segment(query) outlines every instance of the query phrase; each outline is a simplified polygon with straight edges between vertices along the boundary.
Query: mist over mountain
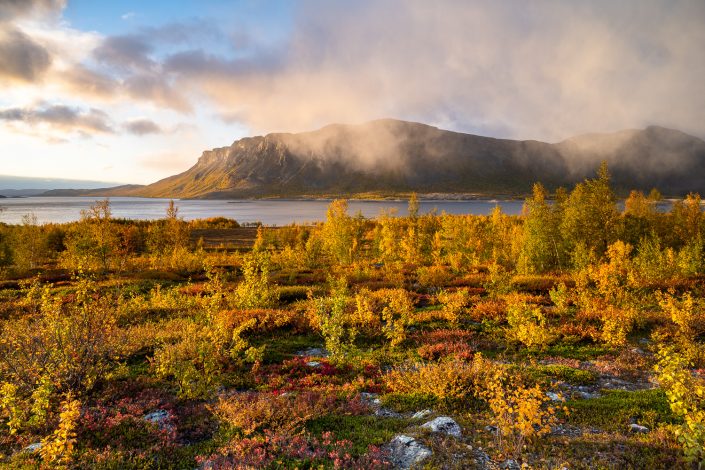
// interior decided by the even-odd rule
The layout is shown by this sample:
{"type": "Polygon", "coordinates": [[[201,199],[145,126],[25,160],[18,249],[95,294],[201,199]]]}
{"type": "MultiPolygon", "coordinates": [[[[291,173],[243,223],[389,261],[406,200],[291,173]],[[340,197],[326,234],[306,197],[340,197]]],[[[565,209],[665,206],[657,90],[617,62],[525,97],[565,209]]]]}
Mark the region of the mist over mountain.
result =
{"type": "MultiPolygon", "coordinates": [[[[287,197],[291,196],[350,195],[363,193],[390,194],[412,191],[430,193],[526,194],[534,183],[539,181],[550,188],[569,186],[593,174],[601,160],[607,160],[613,175],[613,185],[619,190],[659,188],[666,195],[681,195],[691,191],[705,192],[705,141],[678,131],[659,127],[604,134],[581,135],[556,143],[499,139],[442,130],[428,125],[384,118],[359,125],[330,125],[316,131],[296,134],[278,133],[240,139],[230,146],[205,151],[194,166],[186,171],[143,187],[124,187],[111,194],[156,197],[200,198],[287,197]]],[[[110,191],[102,190],[103,195],[111,195],[110,191]]]]}

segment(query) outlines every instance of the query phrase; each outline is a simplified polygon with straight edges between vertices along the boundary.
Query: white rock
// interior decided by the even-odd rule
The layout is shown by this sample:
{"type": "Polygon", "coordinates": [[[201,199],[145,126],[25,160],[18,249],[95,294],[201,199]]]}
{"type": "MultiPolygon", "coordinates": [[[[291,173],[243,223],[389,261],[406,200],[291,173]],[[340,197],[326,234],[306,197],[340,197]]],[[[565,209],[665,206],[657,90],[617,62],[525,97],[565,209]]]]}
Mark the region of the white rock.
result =
{"type": "Polygon", "coordinates": [[[40,442],[36,442],[29,445],[24,448],[23,451],[29,453],[34,453],[39,451],[43,446],[44,445],[40,442]]]}
{"type": "Polygon", "coordinates": [[[389,457],[395,468],[408,469],[424,460],[432,455],[432,451],[417,440],[412,437],[404,435],[398,435],[393,438],[388,445],[389,457]]]}
{"type": "Polygon", "coordinates": [[[402,415],[392,410],[390,410],[386,408],[380,407],[379,409],[375,410],[374,414],[378,417],[387,418],[400,418],[403,416],[402,415]]]}
{"type": "Polygon", "coordinates": [[[310,361],[305,364],[310,367],[319,367],[321,363],[318,361],[310,361]]]}
{"type": "Polygon", "coordinates": [[[646,427],[638,424],[632,423],[634,424],[630,424],[630,431],[634,433],[648,433],[650,430],[646,427]]]}
{"type": "Polygon", "coordinates": [[[508,459],[503,462],[499,465],[501,469],[514,470],[519,470],[521,467],[518,462],[512,459],[508,459]]]}
{"type": "Polygon", "coordinates": [[[152,423],[156,424],[160,429],[165,430],[170,430],[174,428],[169,422],[170,415],[168,411],[164,410],[157,410],[143,416],[143,419],[152,423]]]}
{"type": "Polygon", "coordinates": [[[554,392],[546,392],[546,396],[552,400],[553,401],[564,401],[564,399],[558,394],[554,392]]]}
{"type": "Polygon", "coordinates": [[[450,435],[458,438],[462,437],[462,433],[461,429],[459,425],[456,421],[451,418],[447,416],[442,416],[436,418],[433,420],[426,423],[421,426],[423,428],[429,429],[434,432],[450,435]]]}
{"type": "Polygon", "coordinates": [[[413,414],[411,418],[414,419],[421,419],[426,417],[432,414],[432,410],[428,409],[424,409],[426,410],[419,411],[413,414]]]}

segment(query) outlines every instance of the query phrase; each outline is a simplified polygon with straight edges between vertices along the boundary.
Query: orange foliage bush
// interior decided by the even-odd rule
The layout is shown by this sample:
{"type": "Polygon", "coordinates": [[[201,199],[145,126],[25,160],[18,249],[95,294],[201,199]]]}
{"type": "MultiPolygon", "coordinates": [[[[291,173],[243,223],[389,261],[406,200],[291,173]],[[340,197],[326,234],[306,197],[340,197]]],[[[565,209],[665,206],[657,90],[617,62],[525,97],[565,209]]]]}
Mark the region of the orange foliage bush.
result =
{"type": "Polygon", "coordinates": [[[312,418],[328,413],[333,407],[336,399],[331,395],[324,395],[312,392],[291,393],[268,393],[244,392],[225,397],[221,396],[216,404],[210,408],[221,421],[238,428],[247,436],[269,429],[290,435],[294,435],[303,431],[305,423],[312,418]]]}
{"type": "Polygon", "coordinates": [[[496,299],[486,299],[476,303],[469,313],[471,319],[475,321],[492,320],[492,321],[501,322],[506,321],[507,308],[507,304],[504,300],[496,299]]]}

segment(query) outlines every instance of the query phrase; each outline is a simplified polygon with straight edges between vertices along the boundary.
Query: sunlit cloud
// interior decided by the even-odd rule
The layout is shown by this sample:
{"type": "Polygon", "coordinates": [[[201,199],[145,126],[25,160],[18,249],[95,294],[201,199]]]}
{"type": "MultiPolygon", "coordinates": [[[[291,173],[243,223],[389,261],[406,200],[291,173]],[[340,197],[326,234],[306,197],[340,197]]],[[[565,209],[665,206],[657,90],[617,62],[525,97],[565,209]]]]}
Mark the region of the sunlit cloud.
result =
{"type": "Polygon", "coordinates": [[[32,127],[45,125],[51,128],[66,131],[81,132],[87,135],[98,133],[114,133],[113,128],[106,113],[97,109],[90,109],[84,110],[63,105],[46,105],[35,108],[12,108],[0,110],[0,120],[32,127]]]}
{"type": "Polygon", "coordinates": [[[160,126],[159,126],[154,122],[148,119],[135,119],[125,123],[123,126],[126,131],[132,134],[136,135],[159,134],[163,132],[160,126]]]}
{"type": "Polygon", "coordinates": [[[117,32],[109,33],[73,26],[64,16],[65,2],[48,0],[7,0],[0,2],[0,82],[6,91],[0,98],[0,132],[18,132],[56,142],[86,141],[85,136],[108,136],[91,145],[104,145],[135,168],[167,169],[168,165],[150,164],[138,155],[125,155],[123,148],[139,148],[138,142],[152,141],[151,155],[168,155],[175,135],[188,132],[193,163],[204,148],[228,144],[244,132],[305,131],[336,122],[354,123],[384,117],[419,121],[450,129],[501,137],[556,141],[584,132],[609,131],[658,124],[705,137],[705,96],[701,92],[705,66],[705,3],[695,0],[619,2],[489,1],[437,2],[389,0],[345,2],[303,1],[296,4],[286,25],[263,30],[262,17],[177,17],[166,22],[150,21],[138,10],[110,14],[121,26],[117,32]]]}

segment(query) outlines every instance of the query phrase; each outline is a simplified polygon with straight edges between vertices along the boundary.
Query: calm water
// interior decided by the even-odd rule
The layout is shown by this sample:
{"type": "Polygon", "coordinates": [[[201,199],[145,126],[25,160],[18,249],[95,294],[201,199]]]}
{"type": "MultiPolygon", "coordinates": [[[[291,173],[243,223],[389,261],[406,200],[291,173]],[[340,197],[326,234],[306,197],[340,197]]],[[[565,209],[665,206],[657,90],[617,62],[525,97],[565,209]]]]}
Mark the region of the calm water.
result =
{"type": "MultiPolygon", "coordinates": [[[[187,220],[219,216],[232,218],[241,223],[260,222],[266,225],[286,225],[294,222],[301,223],[325,220],[328,200],[175,200],[180,216],[187,220]]],[[[24,215],[34,213],[40,223],[54,222],[58,223],[79,220],[81,209],[86,209],[95,203],[96,197],[30,197],[0,199],[0,207],[4,209],[0,214],[0,222],[12,224],[20,223],[24,215]]],[[[474,200],[464,201],[436,200],[438,201],[420,201],[420,213],[426,213],[435,209],[440,213],[444,211],[451,214],[489,214],[498,204],[506,214],[520,214],[523,202],[506,200],[474,200]]],[[[169,199],[164,199],[121,197],[110,198],[113,217],[145,220],[163,218],[169,199]]],[[[366,217],[377,217],[382,210],[397,209],[400,216],[406,214],[407,201],[349,201],[349,213],[354,214],[359,211],[366,217]]]]}

